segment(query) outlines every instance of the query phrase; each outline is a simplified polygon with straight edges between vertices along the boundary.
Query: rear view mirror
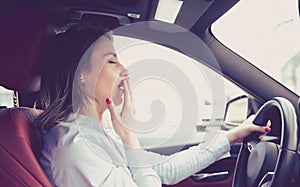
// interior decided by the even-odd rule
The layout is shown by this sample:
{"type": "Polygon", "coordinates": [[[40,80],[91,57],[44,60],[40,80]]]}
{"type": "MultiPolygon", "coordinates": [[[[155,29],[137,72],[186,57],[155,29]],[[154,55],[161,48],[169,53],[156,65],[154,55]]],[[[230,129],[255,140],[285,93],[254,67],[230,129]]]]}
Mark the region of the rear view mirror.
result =
{"type": "Polygon", "coordinates": [[[224,127],[225,125],[226,129],[230,129],[235,127],[241,124],[247,119],[248,115],[248,105],[249,105],[248,101],[249,101],[247,96],[245,95],[241,96],[240,96],[231,100],[227,103],[226,108],[224,119],[224,127]]]}

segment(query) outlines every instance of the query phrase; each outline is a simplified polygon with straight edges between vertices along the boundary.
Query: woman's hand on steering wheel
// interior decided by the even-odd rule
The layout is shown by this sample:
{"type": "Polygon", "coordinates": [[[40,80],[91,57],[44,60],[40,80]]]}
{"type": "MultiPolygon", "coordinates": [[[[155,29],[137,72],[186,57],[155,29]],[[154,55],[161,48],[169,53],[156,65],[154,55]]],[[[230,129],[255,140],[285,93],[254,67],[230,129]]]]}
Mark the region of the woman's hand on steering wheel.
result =
{"type": "Polygon", "coordinates": [[[255,115],[251,115],[245,122],[244,120],[243,124],[242,124],[235,128],[226,132],[227,138],[230,144],[239,143],[241,142],[248,136],[252,133],[255,132],[257,132],[261,134],[259,138],[261,140],[263,140],[264,135],[269,132],[271,131],[270,125],[271,127],[271,123],[269,120],[265,126],[258,126],[253,124],[253,121],[255,117],[255,115]]]}

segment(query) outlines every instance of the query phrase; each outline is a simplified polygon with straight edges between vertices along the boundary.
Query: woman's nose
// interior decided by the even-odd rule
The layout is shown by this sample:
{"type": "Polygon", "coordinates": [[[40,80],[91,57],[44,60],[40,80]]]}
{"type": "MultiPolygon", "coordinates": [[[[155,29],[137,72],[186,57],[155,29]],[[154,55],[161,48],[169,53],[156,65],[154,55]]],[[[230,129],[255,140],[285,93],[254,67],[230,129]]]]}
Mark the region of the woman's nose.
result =
{"type": "Polygon", "coordinates": [[[129,76],[129,72],[127,68],[124,67],[120,73],[120,76],[129,76]]]}

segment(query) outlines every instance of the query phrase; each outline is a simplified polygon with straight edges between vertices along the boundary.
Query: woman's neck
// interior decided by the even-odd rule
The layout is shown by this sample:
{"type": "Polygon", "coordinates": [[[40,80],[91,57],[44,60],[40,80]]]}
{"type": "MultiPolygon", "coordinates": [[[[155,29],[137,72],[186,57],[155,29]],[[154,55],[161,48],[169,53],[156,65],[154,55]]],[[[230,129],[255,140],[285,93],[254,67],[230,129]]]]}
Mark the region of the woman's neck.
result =
{"type": "Polygon", "coordinates": [[[101,110],[101,107],[99,105],[95,104],[88,104],[90,105],[85,105],[85,106],[80,108],[79,113],[80,114],[88,116],[93,118],[97,118],[100,122],[102,122],[103,114],[105,110],[101,110]],[[98,106],[100,107],[97,107],[98,106]]]}

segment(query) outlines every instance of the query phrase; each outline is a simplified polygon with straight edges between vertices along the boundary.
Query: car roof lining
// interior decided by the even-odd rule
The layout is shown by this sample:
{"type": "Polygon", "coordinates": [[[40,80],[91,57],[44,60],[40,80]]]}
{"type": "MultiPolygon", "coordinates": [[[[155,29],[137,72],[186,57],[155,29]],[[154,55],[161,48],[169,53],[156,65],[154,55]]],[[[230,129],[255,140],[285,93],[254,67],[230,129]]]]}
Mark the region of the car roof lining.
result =
{"type": "MultiPolygon", "coordinates": [[[[206,8],[203,8],[204,12],[201,12],[201,17],[191,26],[191,31],[199,36],[203,41],[207,43],[214,53],[218,53],[221,49],[217,49],[222,44],[217,40],[216,40],[209,30],[211,24],[222,15],[236,3],[239,1],[235,0],[227,0],[229,1],[221,0],[213,0],[215,1],[210,1],[205,5],[210,5],[206,8]],[[217,9],[216,7],[221,7],[217,9]],[[216,10],[218,11],[216,14],[216,10]]],[[[102,1],[101,9],[106,7],[111,10],[102,12],[99,8],[95,9],[87,8],[91,5],[86,6],[86,2],[81,1],[77,1],[71,6],[64,7],[63,5],[67,4],[65,1],[58,3],[58,1],[51,1],[52,6],[47,7],[42,3],[36,5],[37,8],[46,12],[50,15],[57,18],[61,18],[62,15],[69,11],[78,10],[99,12],[101,13],[114,12],[113,7],[110,7],[111,3],[103,3],[102,1]],[[57,2],[57,6],[55,5],[57,2]]],[[[225,76],[243,88],[246,89],[242,82],[238,82],[235,80],[233,81],[233,78],[229,71],[227,72],[222,72],[225,76]]],[[[258,95],[255,90],[247,90],[249,93],[258,97],[262,100],[265,100],[269,97],[265,95],[258,95]]],[[[176,21],[178,23],[183,22],[179,20],[186,20],[186,18],[180,18],[183,13],[187,9],[183,8],[176,21]]],[[[57,19],[55,24],[63,25],[73,19],[65,18],[62,23],[57,19]]],[[[165,45],[167,47],[171,48],[180,52],[184,52],[179,49],[175,48],[171,46],[165,45]]],[[[221,59],[220,63],[224,68],[228,65],[222,61],[225,61],[221,59]]],[[[241,58],[236,54],[233,54],[241,61],[246,62],[245,60],[241,58]]],[[[222,48],[222,50],[225,50],[232,55],[233,52],[231,50],[222,48]]],[[[126,5],[121,5],[124,2],[120,2],[120,7],[126,5]]],[[[211,69],[213,67],[206,63],[211,69]]],[[[46,1],[46,3],[50,4],[50,1],[46,1]]],[[[95,1],[91,1],[91,4],[95,3],[95,1]]],[[[274,82],[279,86],[281,84],[274,82]]],[[[137,2],[133,0],[132,3],[137,2]]],[[[30,2],[29,4],[25,6],[30,6],[30,2]]],[[[35,1],[28,1],[31,2],[37,2],[35,1]]],[[[292,95],[290,91],[289,95],[292,95]]],[[[11,7],[13,4],[11,2],[11,7]]],[[[162,43],[156,42],[160,44],[162,43]]]]}

